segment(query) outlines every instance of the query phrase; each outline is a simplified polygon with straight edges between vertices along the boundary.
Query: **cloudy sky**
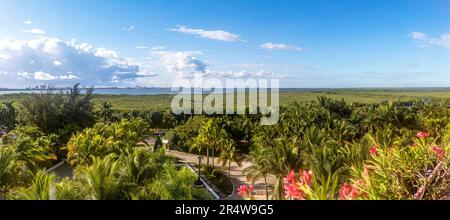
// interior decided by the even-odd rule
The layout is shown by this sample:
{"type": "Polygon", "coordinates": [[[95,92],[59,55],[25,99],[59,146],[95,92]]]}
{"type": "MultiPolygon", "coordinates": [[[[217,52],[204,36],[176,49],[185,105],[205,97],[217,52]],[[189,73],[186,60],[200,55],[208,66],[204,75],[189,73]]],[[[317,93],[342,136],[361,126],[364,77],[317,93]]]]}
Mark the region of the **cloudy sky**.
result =
{"type": "Polygon", "coordinates": [[[206,77],[224,79],[273,78],[280,79],[281,87],[385,87],[450,86],[450,1],[446,0],[288,0],[269,1],[244,0],[154,0],[150,1],[86,0],[0,0],[0,87],[18,88],[42,84],[69,85],[75,83],[100,86],[170,86],[175,79],[187,79],[198,73],[206,77]]]}

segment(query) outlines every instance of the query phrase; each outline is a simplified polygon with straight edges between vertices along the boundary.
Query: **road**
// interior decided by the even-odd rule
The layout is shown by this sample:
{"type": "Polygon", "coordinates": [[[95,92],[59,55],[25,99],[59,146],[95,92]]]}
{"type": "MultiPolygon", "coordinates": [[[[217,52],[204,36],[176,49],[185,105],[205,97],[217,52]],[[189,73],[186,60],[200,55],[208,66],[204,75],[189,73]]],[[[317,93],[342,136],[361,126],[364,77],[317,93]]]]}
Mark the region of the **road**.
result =
{"type": "MultiPolygon", "coordinates": [[[[242,185],[250,185],[252,181],[248,181],[246,177],[243,175],[243,171],[246,167],[250,166],[251,163],[247,161],[243,161],[242,166],[238,166],[236,163],[232,163],[231,168],[231,176],[230,178],[233,184],[236,188],[242,185]]],[[[198,156],[194,154],[187,153],[175,151],[167,151],[167,155],[177,158],[184,163],[194,164],[198,164],[198,156]]],[[[261,178],[254,183],[254,191],[255,199],[260,200],[266,200],[265,191],[265,187],[264,180],[265,179],[261,178]]],[[[224,200],[242,200],[243,198],[239,195],[236,189],[234,194],[224,200]]],[[[269,193],[270,195],[270,190],[273,186],[276,181],[274,177],[270,176],[267,179],[269,187],[269,193]]],[[[219,168],[218,164],[218,159],[216,156],[215,161],[216,167],[219,168]]],[[[202,163],[206,163],[206,158],[204,158],[202,163]]],[[[212,162],[212,157],[210,157],[210,165],[212,162]]],[[[225,172],[228,173],[228,171],[225,172]]]]}

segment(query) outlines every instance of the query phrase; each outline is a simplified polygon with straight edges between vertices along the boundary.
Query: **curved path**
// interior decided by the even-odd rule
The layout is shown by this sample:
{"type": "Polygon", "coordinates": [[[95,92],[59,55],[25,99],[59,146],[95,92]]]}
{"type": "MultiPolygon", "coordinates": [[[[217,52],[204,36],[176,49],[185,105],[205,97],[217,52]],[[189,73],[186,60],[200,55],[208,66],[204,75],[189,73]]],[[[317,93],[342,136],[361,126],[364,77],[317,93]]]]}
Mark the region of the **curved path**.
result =
{"type": "MultiPolygon", "coordinates": [[[[252,181],[248,181],[246,177],[243,174],[243,170],[251,164],[247,161],[243,161],[241,168],[236,163],[232,163],[231,168],[231,175],[230,179],[236,188],[242,185],[250,185],[252,181]]],[[[185,153],[171,150],[172,151],[166,151],[168,155],[179,159],[181,162],[191,164],[198,164],[198,156],[194,154],[185,153]]],[[[255,190],[254,191],[255,199],[264,200],[266,199],[265,192],[265,188],[264,179],[261,178],[254,183],[255,190]]],[[[243,198],[238,195],[237,188],[234,194],[224,200],[242,200],[243,198]]],[[[269,176],[267,179],[269,187],[269,195],[270,193],[270,188],[274,185],[275,181],[274,177],[269,176]]],[[[218,159],[216,156],[215,161],[216,168],[221,168],[218,166],[218,159]]],[[[202,163],[206,163],[206,158],[204,158],[202,163]]],[[[210,165],[212,162],[212,157],[210,157],[210,165]]],[[[228,171],[224,172],[228,174],[228,171]]]]}

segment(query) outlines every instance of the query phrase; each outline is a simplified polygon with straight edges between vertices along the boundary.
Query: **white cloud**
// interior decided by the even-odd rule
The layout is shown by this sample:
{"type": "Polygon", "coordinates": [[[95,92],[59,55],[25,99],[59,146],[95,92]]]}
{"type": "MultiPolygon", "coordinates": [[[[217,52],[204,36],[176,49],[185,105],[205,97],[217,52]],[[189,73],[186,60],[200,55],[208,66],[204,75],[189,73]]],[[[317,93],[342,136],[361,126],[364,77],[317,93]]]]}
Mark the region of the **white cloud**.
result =
{"type": "Polygon", "coordinates": [[[153,49],[151,50],[165,50],[165,47],[161,46],[156,46],[151,48],[153,49]]]}
{"type": "Polygon", "coordinates": [[[249,71],[245,70],[235,71],[213,71],[207,70],[204,75],[205,77],[214,78],[233,78],[237,79],[246,78],[280,78],[279,76],[273,73],[265,71],[266,70],[261,70],[254,72],[249,71]]]}
{"type": "Polygon", "coordinates": [[[143,46],[139,45],[135,47],[137,48],[135,49],[148,49],[148,47],[147,46],[143,46]]]}
{"type": "Polygon", "coordinates": [[[195,35],[204,38],[221,41],[230,42],[245,42],[245,41],[241,39],[239,35],[231,33],[226,31],[220,30],[214,30],[194,29],[188,28],[185,26],[180,26],[179,24],[178,28],[174,29],[168,29],[169,31],[173,31],[182,33],[186,34],[195,35]]]}
{"type": "Polygon", "coordinates": [[[32,21],[31,20],[27,20],[23,22],[25,23],[24,24],[28,25],[32,24],[32,21]]]}
{"type": "Polygon", "coordinates": [[[261,48],[271,50],[281,50],[296,51],[300,51],[298,52],[304,51],[304,49],[296,46],[284,44],[278,44],[270,42],[260,45],[261,48]]]}
{"type": "Polygon", "coordinates": [[[123,30],[128,31],[132,31],[136,28],[135,27],[134,25],[130,25],[123,27],[123,30]]]}
{"type": "Polygon", "coordinates": [[[22,30],[22,32],[27,33],[41,35],[45,34],[46,32],[40,29],[34,28],[32,29],[28,29],[22,30]]]}
{"type": "Polygon", "coordinates": [[[166,71],[172,74],[177,78],[190,79],[197,75],[200,75],[207,78],[217,78],[221,79],[232,78],[279,78],[276,74],[262,70],[257,71],[239,70],[221,70],[216,68],[212,68],[205,62],[197,58],[203,54],[197,51],[154,51],[151,53],[153,58],[156,58],[157,62],[156,65],[159,65],[166,69],[166,71]]]}
{"type": "Polygon", "coordinates": [[[444,47],[450,49],[450,34],[443,34],[439,37],[430,37],[428,34],[421,32],[416,31],[409,34],[408,36],[418,42],[420,45],[425,46],[439,46],[444,47]]]}
{"type": "Polygon", "coordinates": [[[122,58],[114,51],[104,48],[97,48],[87,43],[78,43],[74,40],[66,42],[56,38],[49,38],[42,37],[32,40],[20,40],[12,38],[0,39],[0,53],[2,57],[0,60],[0,72],[8,73],[8,77],[2,76],[0,83],[0,87],[6,85],[10,82],[16,85],[20,84],[33,85],[35,80],[52,80],[56,84],[65,82],[69,80],[77,80],[77,82],[101,85],[133,80],[140,77],[147,77],[154,76],[150,74],[145,75],[139,63],[129,59],[122,58]]]}
{"type": "Polygon", "coordinates": [[[53,65],[57,66],[61,66],[62,64],[60,61],[56,60],[54,62],[53,60],[53,65]]]}
{"type": "Polygon", "coordinates": [[[48,73],[42,72],[43,71],[39,71],[34,73],[34,79],[39,80],[48,81],[56,79],[57,77],[54,76],[48,73]]]}
{"type": "Polygon", "coordinates": [[[1,59],[7,60],[11,57],[5,54],[1,54],[0,52],[0,59],[1,59]]]}
{"type": "Polygon", "coordinates": [[[197,51],[177,51],[173,52],[169,51],[151,51],[152,56],[158,59],[160,63],[168,72],[173,74],[177,77],[184,78],[190,78],[193,74],[198,73],[203,73],[206,68],[206,63],[205,63],[195,57],[202,54],[197,51]]]}
{"type": "Polygon", "coordinates": [[[62,75],[58,77],[63,80],[67,80],[78,79],[78,77],[74,75],[71,74],[67,75],[62,75]]]}

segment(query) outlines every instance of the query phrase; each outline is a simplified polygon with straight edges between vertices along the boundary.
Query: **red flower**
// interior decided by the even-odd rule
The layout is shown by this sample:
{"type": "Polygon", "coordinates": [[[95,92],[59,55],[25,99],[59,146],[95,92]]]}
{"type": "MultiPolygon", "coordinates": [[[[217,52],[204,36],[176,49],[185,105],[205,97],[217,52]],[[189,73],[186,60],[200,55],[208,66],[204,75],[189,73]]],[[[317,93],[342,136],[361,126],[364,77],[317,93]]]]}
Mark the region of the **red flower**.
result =
{"type": "Polygon", "coordinates": [[[416,137],[420,139],[424,139],[429,137],[429,134],[425,132],[421,132],[423,131],[419,132],[416,134],[416,137]]]}
{"type": "Polygon", "coordinates": [[[374,146],[370,148],[370,154],[373,155],[378,155],[378,150],[376,146],[374,146]]]}
{"type": "Polygon", "coordinates": [[[436,145],[432,147],[432,150],[435,154],[440,160],[445,160],[445,152],[442,148],[437,145],[436,145]]]}
{"type": "Polygon", "coordinates": [[[364,185],[364,181],[361,179],[356,182],[356,183],[351,185],[347,183],[343,183],[345,184],[341,187],[341,189],[339,193],[339,199],[342,200],[353,200],[358,198],[362,194],[358,188],[357,186],[361,186],[364,185]]]}
{"type": "Polygon", "coordinates": [[[254,190],[254,186],[252,185],[251,184],[248,188],[248,192],[253,192],[254,190]]]}

